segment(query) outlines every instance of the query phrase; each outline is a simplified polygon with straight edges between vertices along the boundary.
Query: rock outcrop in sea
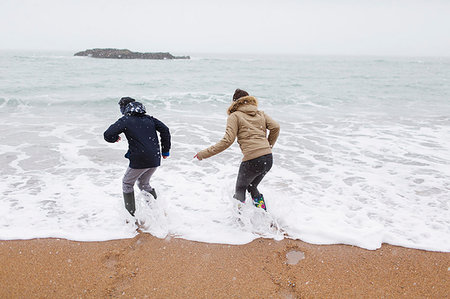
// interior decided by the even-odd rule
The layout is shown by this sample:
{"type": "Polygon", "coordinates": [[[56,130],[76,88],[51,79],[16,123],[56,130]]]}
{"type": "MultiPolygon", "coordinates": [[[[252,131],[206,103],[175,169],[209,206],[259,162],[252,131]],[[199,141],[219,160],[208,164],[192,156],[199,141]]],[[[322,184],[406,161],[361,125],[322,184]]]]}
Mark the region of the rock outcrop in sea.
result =
{"type": "Polygon", "coordinates": [[[127,49],[123,49],[105,48],[101,49],[97,48],[95,49],[90,49],[83,51],[75,53],[74,56],[85,56],[97,58],[125,59],[155,59],[159,60],[168,59],[190,59],[190,56],[174,56],[167,52],[143,53],[137,52],[133,52],[127,49]]]}

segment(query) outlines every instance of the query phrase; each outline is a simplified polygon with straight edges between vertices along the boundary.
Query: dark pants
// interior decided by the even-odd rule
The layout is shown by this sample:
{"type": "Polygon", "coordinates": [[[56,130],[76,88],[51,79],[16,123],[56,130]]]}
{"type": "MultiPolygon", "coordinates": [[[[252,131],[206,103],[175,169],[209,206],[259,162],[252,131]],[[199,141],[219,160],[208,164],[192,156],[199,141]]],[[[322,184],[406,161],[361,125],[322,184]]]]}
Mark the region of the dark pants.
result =
{"type": "Polygon", "coordinates": [[[245,191],[248,190],[251,194],[252,198],[258,197],[260,194],[257,187],[264,177],[268,172],[271,168],[273,163],[273,159],[272,154],[268,154],[263,156],[250,160],[242,162],[240,166],[236,184],[236,188],[234,198],[243,202],[245,201],[245,191]]]}

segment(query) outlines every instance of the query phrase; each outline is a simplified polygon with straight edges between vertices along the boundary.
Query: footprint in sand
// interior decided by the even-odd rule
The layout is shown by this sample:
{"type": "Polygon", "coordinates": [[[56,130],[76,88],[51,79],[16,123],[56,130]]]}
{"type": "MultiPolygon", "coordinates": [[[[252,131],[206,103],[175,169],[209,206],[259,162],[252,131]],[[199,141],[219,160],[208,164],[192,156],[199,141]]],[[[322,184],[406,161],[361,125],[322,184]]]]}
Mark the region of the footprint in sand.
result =
{"type": "Polygon", "coordinates": [[[304,259],[305,258],[305,254],[303,252],[296,250],[290,250],[290,251],[286,253],[286,264],[291,265],[296,265],[299,261],[304,259]]]}

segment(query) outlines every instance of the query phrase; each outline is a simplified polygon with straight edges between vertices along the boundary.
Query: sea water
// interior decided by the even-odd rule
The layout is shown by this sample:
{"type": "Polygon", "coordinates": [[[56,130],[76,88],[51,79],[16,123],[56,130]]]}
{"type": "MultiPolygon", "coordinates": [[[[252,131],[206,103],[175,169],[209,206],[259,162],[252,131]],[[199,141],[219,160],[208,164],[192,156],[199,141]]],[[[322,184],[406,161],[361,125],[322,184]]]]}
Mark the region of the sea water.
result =
{"type": "Polygon", "coordinates": [[[383,243],[428,250],[450,252],[450,58],[286,56],[193,55],[191,60],[120,60],[77,57],[65,52],[0,52],[0,239],[23,239],[53,237],[84,241],[98,241],[132,237],[139,233],[150,233],[160,238],[173,237],[212,243],[244,244],[258,237],[298,239],[315,244],[347,244],[375,250],[383,243]],[[273,150],[274,166],[259,186],[267,202],[267,213],[252,207],[249,199],[239,215],[233,198],[235,182],[242,156],[237,143],[218,155],[202,161],[192,158],[197,152],[219,141],[223,137],[227,116],[226,111],[236,88],[245,89],[259,100],[259,107],[280,123],[281,133],[273,150]],[[159,195],[156,202],[136,189],[138,226],[124,207],[120,182],[128,163],[123,156],[127,149],[126,139],[110,145],[103,140],[103,132],[121,116],[116,102],[123,96],[131,96],[144,103],[149,114],[164,122],[170,129],[172,136],[171,157],[164,161],[150,182],[159,195]]]}

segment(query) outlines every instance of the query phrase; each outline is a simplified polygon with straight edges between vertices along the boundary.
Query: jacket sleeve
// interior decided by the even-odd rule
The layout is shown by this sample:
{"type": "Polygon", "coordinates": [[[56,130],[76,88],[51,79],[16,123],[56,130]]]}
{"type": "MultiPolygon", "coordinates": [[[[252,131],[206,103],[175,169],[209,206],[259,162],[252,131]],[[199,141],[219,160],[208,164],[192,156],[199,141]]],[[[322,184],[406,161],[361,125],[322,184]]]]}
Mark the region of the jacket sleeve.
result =
{"type": "Polygon", "coordinates": [[[208,158],[219,153],[223,151],[229,147],[233,144],[237,136],[238,128],[238,121],[237,117],[232,113],[227,120],[227,124],[225,134],[223,138],[219,142],[212,146],[211,146],[204,150],[200,151],[197,155],[200,160],[208,158]]]}
{"type": "Polygon", "coordinates": [[[161,141],[161,152],[163,156],[168,156],[170,155],[171,141],[171,137],[169,128],[162,122],[155,118],[153,118],[155,125],[155,129],[159,132],[161,141]]]}
{"type": "Polygon", "coordinates": [[[123,119],[119,119],[107,129],[104,133],[104,137],[105,141],[112,143],[116,142],[118,140],[119,136],[119,134],[123,133],[125,128],[124,123],[122,120],[123,119]]]}
{"type": "Polygon", "coordinates": [[[265,114],[266,124],[266,128],[270,131],[269,134],[268,138],[267,138],[271,147],[273,147],[275,144],[278,138],[280,130],[280,125],[269,116],[270,115],[265,114]]]}

